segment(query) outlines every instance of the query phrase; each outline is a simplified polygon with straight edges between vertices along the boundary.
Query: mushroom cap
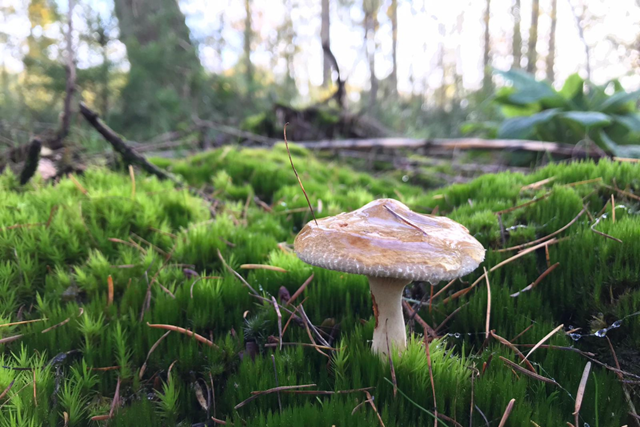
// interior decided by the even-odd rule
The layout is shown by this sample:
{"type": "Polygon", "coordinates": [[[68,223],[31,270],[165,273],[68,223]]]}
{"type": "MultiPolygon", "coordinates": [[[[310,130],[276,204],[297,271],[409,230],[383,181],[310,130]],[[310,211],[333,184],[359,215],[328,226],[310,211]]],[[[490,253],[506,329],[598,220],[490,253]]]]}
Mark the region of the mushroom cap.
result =
{"type": "Polygon", "coordinates": [[[355,211],[321,219],[307,223],[295,239],[294,248],[299,258],[306,263],[327,269],[375,277],[428,281],[434,284],[443,280],[449,280],[469,274],[484,260],[485,249],[462,225],[446,217],[420,214],[413,212],[405,205],[393,199],[378,199],[355,211]]]}

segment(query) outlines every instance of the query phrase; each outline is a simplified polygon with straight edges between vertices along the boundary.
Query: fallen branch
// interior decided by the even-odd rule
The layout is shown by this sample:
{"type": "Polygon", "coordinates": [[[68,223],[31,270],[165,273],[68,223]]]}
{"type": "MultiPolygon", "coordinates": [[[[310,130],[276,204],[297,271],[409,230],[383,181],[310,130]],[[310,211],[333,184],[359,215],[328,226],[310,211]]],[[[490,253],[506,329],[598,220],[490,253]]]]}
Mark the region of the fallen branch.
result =
{"type": "Polygon", "coordinates": [[[80,104],[80,110],[82,114],[89,123],[112,145],[114,149],[120,153],[124,161],[132,164],[136,164],[142,167],[147,172],[156,176],[161,179],[167,179],[179,184],[177,179],[163,170],[152,164],[143,156],[135,151],[119,136],[99,118],[98,114],[88,108],[82,101],[80,104]]]}
{"type": "Polygon", "coordinates": [[[427,139],[395,138],[372,138],[370,139],[355,139],[308,141],[297,142],[299,146],[314,150],[357,149],[385,148],[392,149],[406,148],[410,149],[423,148],[427,149],[432,148],[450,150],[518,150],[536,152],[547,152],[568,157],[578,156],[595,157],[602,157],[598,154],[589,152],[582,148],[569,144],[524,140],[487,140],[476,138],[442,139],[441,138],[427,139]]]}

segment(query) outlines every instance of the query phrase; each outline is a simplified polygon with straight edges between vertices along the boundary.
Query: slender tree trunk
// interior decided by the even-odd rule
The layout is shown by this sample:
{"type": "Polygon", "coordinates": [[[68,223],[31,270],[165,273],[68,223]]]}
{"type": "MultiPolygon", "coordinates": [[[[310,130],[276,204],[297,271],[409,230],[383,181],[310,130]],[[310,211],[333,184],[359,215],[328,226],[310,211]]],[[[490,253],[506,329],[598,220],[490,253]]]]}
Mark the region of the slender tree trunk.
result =
{"type": "Polygon", "coordinates": [[[552,0],[551,9],[551,16],[550,14],[551,22],[549,44],[548,54],[546,60],[546,77],[552,84],[555,79],[554,69],[555,59],[555,40],[556,36],[557,14],[557,0],[552,0]]]}
{"type": "Polygon", "coordinates": [[[490,30],[491,0],[486,0],[486,4],[484,16],[485,31],[484,32],[484,43],[483,66],[484,73],[483,86],[483,91],[490,92],[492,80],[491,77],[490,40],[490,30]]]}
{"type": "Polygon", "coordinates": [[[528,72],[534,74],[536,70],[537,53],[536,48],[538,36],[538,29],[539,7],[539,0],[533,0],[532,5],[531,21],[531,25],[529,33],[528,47],[527,58],[528,56],[527,69],[528,72]]]}
{"type": "Polygon", "coordinates": [[[398,0],[391,0],[391,4],[389,10],[389,16],[391,21],[392,29],[392,71],[390,77],[390,82],[392,94],[396,97],[397,93],[397,45],[398,23],[397,14],[398,0]]]}
{"type": "Polygon", "coordinates": [[[367,55],[370,73],[370,96],[369,98],[370,106],[374,105],[377,99],[378,86],[379,86],[375,71],[375,57],[376,49],[375,34],[377,26],[377,18],[378,0],[364,0],[363,5],[365,16],[364,20],[365,34],[365,41],[367,49],[367,55]]]}
{"type": "MultiPolygon", "coordinates": [[[[321,3],[322,10],[321,11],[321,32],[320,36],[322,45],[330,47],[330,0],[322,0],[321,3]]],[[[323,87],[328,87],[331,82],[331,65],[330,58],[327,57],[327,55],[323,55],[323,87]]]]}
{"type": "Polygon", "coordinates": [[[583,17],[577,14],[573,3],[571,0],[567,0],[571,8],[572,13],[576,22],[576,25],[578,29],[579,36],[583,44],[585,53],[586,60],[586,64],[585,64],[587,76],[587,80],[591,79],[590,54],[590,48],[586,41],[581,23],[582,23],[583,17]]]}
{"type": "Polygon", "coordinates": [[[521,21],[521,0],[515,0],[512,7],[512,12],[514,23],[513,27],[512,48],[513,61],[512,68],[518,69],[521,67],[522,49],[521,21]]]}
{"type": "Polygon", "coordinates": [[[245,17],[244,40],[245,72],[247,83],[251,84],[253,80],[253,65],[251,59],[251,45],[253,33],[252,30],[251,2],[251,0],[245,0],[245,11],[246,15],[245,17]]]}

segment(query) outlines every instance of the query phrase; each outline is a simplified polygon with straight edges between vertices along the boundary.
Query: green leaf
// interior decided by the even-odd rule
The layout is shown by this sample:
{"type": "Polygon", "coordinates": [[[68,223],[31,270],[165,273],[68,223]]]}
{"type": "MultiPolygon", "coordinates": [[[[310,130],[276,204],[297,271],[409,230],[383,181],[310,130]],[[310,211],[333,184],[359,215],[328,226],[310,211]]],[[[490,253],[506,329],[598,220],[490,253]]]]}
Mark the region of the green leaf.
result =
{"type": "Polygon", "coordinates": [[[619,109],[626,107],[633,102],[637,102],[640,97],[640,90],[632,92],[619,92],[615,93],[603,102],[600,106],[599,110],[603,112],[619,112],[619,109]]]}
{"type": "Polygon", "coordinates": [[[539,102],[543,102],[549,106],[559,107],[565,104],[565,99],[546,82],[536,80],[532,75],[520,70],[499,71],[498,69],[497,73],[507,80],[512,82],[513,86],[517,90],[509,96],[508,100],[513,103],[522,105],[539,102]]]}
{"type": "Polygon", "coordinates": [[[611,139],[607,133],[602,130],[599,133],[600,141],[605,145],[609,152],[618,157],[629,158],[640,158],[640,146],[636,145],[621,145],[617,144],[611,139]]]}
{"type": "Polygon", "coordinates": [[[611,118],[607,115],[599,112],[579,111],[569,111],[571,112],[566,112],[559,115],[564,119],[566,119],[576,123],[586,128],[603,127],[611,124],[611,118]]]}
{"type": "Polygon", "coordinates": [[[612,115],[613,119],[625,127],[632,132],[640,132],[640,114],[631,113],[630,114],[620,115],[612,115]]]}
{"type": "Polygon", "coordinates": [[[533,115],[528,117],[520,117],[508,119],[504,121],[498,133],[498,137],[509,139],[524,139],[532,136],[535,130],[535,126],[549,121],[559,113],[559,109],[551,109],[533,115]]]}
{"type": "Polygon", "coordinates": [[[566,79],[564,84],[562,88],[559,92],[565,99],[570,100],[574,99],[578,95],[583,93],[584,83],[584,79],[577,73],[571,75],[566,79]]]}

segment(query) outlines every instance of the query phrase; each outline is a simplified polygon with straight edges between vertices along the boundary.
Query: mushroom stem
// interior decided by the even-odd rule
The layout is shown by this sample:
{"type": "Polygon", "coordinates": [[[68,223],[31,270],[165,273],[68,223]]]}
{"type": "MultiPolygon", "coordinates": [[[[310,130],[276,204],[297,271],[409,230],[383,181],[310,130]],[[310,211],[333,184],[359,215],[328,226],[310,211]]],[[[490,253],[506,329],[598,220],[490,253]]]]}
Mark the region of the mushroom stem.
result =
{"type": "Polygon", "coordinates": [[[389,348],[396,348],[403,351],[406,347],[406,333],[402,307],[402,295],[404,287],[411,282],[404,279],[398,279],[375,277],[368,277],[370,286],[374,314],[376,323],[373,335],[372,351],[380,355],[387,354],[387,341],[389,348]]]}

